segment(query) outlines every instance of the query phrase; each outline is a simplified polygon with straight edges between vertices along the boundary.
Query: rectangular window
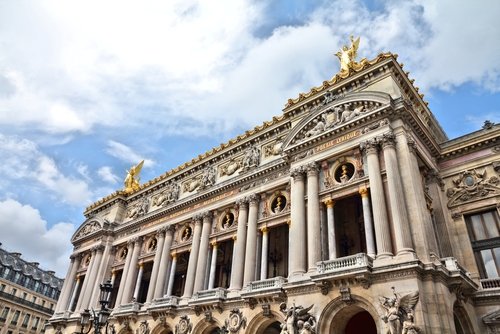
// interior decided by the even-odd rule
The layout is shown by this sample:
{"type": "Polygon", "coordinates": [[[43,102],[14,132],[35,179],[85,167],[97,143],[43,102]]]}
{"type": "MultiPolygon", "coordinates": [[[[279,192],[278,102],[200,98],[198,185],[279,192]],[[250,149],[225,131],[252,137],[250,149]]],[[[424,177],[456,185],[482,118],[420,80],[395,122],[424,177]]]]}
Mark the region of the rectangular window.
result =
{"type": "Polygon", "coordinates": [[[27,299],[27,293],[23,292],[23,299],[27,299]]]}
{"type": "Polygon", "coordinates": [[[19,321],[20,311],[18,310],[16,311],[15,312],[15,313],[12,319],[11,324],[16,325],[17,325],[18,319],[19,321]]]}
{"type": "Polygon", "coordinates": [[[5,307],[2,312],[1,316],[0,317],[0,321],[3,321],[4,322],[7,318],[10,311],[10,308],[9,307],[5,307]]]}
{"type": "Polygon", "coordinates": [[[36,303],[37,298],[38,297],[34,296],[32,298],[32,303],[36,303]]]}
{"type": "Polygon", "coordinates": [[[492,210],[471,215],[465,217],[469,234],[477,263],[479,268],[481,278],[495,278],[500,276],[500,219],[496,210],[492,210]]]}
{"type": "Polygon", "coordinates": [[[30,329],[35,330],[39,327],[38,326],[40,321],[40,317],[37,317],[33,319],[32,328],[30,329]]]}
{"type": "Polygon", "coordinates": [[[1,284],[0,287],[0,291],[4,291],[6,286],[5,284],[1,284]]]}
{"type": "Polygon", "coordinates": [[[22,327],[26,328],[28,325],[30,319],[30,315],[28,314],[26,314],[23,320],[22,327]]]}
{"type": "Polygon", "coordinates": [[[17,289],[15,288],[13,288],[11,292],[11,293],[14,297],[17,293],[17,289]]]}

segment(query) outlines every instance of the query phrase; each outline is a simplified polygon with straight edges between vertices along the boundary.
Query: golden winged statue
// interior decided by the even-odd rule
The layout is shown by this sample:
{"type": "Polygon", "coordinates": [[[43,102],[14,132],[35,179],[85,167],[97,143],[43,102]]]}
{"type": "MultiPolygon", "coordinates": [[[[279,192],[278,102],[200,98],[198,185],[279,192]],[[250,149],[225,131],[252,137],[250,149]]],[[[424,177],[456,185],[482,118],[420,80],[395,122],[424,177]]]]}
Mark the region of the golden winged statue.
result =
{"type": "Polygon", "coordinates": [[[127,171],[127,175],[124,181],[125,188],[125,192],[129,194],[139,189],[139,182],[140,180],[139,175],[142,169],[144,163],[144,159],[138,164],[134,166],[133,166],[127,171]]]}
{"type": "Polygon", "coordinates": [[[341,65],[341,73],[346,73],[347,75],[356,63],[355,59],[357,56],[357,51],[359,47],[360,37],[355,40],[351,34],[350,38],[351,42],[351,46],[349,47],[345,45],[335,55],[339,58],[341,65]]]}

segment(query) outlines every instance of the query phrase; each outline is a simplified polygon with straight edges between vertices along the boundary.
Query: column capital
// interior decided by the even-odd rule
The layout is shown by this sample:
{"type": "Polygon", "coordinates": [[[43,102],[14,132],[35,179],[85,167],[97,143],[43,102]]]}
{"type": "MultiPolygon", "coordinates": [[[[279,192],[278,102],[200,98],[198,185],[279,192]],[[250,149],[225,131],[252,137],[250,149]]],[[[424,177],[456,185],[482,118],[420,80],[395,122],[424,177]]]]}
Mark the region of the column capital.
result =
{"type": "Polygon", "coordinates": [[[177,258],[177,254],[178,253],[175,252],[171,253],[171,255],[172,259],[176,259],[177,258]]]}
{"type": "Polygon", "coordinates": [[[319,170],[319,166],[317,162],[310,162],[305,166],[307,173],[308,176],[313,176],[317,175],[319,170]]]}
{"type": "Polygon", "coordinates": [[[235,243],[237,240],[237,235],[233,235],[232,238],[235,243]]]}
{"type": "Polygon", "coordinates": [[[133,243],[134,247],[136,245],[140,245],[142,243],[143,239],[143,237],[141,236],[137,236],[132,238],[128,241],[128,245],[132,245],[133,243]]]}
{"type": "Polygon", "coordinates": [[[305,170],[304,166],[301,166],[297,167],[290,169],[290,176],[295,180],[303,180],[305,170]]]}
{"type": "Polygon", "coordinates": [[[215,240],[210,243],[213,248],[216,248],[218,245],[217,241],[215,240]]]}
{"type": "Polygon", "coordinates": [[[163,226],[156,230],[155,236],[158,238],[159,238],[165,235],[165,234],[167,230],[167,226],[163,226]]]}
{"type": "Polygon", "coordinates": [[[323,202],[327,207],[328,208],[333,208],[335,203],[335,201],[333,199],[329,198],[323,201],[323,202]]]}
{"type": "Polygon", "coordinates": [[[385,133],[380,137],[380,141],[384,150],[386,148],[389,147],[394,147],[395,145],[395,141],[396,141],[394,133],[391,131],[386,133],[385,133]]]}
{"type": "Polygon", "coordinates": [[[238,198],[240,199],[236,200],[236,204],[239,208],[246,207],[248,203],[248,198],[244,198],[246,197],[242,198],[238,198]]]}
{"type": "Polygon", "coordinates": [[[360,148],[364,155],[365,154],[377,154],[379,146],[378,140],[375,138],[373,138],[360,143],[360,148]]]}
{"type": "Polygon", "coordinates": [[[203,214],[201,213],[199,213],[195,215],[192,218],[193,222],[196,224],[201,222],[203,218],[203,214]]]}
{"type": "Polygon", "coordinates": [[[104,249],[105,248],[104,245],[95,245],[97,246],[93,246],[91,249],[92,252],[97,252],[101,251],[101,253],[104,249]]]}
{"type": "Polygon", "coordinates": [[[246,199],[251,206],[254,205],[258,205],[260,198],[261,197],[257,194],[252,194],[248,196],[247,195],[246,199]]]}
{"type": "Polygon", "coordinates": [[[214,214],[210,211],[205,211],[201,213],[202,219],[204,220],[211,219],[213,215],[214,214]]]}
{"type": "Polygon", "coordinates": [[[409,134],[407,134],[406,137],[408,147],[411,153],[416,153],[417,149],[416,143],[412,136],[409,134]]]}
{"type": "Polygon", "coordinates": [[[364,198],[368,197],[369,192],[367,188],[365,187],[363,187],[359,189],[359,194],[360,194],[362,198],[364,198]]]}
{"type": "Polygon", "coordinates": [[[268,232],[268,230],[267,226],[263,226],[265,227],[260,228],[260,231],[264,234],[268,232]]]}

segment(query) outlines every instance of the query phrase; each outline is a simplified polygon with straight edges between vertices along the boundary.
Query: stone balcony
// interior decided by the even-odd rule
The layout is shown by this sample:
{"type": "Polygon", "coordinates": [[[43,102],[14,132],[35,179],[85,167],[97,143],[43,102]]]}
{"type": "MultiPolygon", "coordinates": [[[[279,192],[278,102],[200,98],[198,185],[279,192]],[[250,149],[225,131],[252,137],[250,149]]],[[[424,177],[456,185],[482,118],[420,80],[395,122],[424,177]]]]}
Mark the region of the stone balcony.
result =
{"type": "Polygon", "coordinates": [[[498,278],[482,279],[480,280],[482,288],[485,289],[500,289],[500,277],[496,277],[498,278]]]}
{"type": "Polygon", "coordinates": [[[159,317],[165,317],[168,315],[174,315],[176,310],[179,305],[179,298],[175,296],[168,296],[170,297],[165,297],[153,300],[147,307],[147,312],[152,315],[155,320],[159,317]]]}
{"type": "Polygon", "coordinates": [[[271,278],[263,280],[251,282],[244,287],[241,291],[240,295],[251,308],[258,302],[263,303],[274,301],[281,301],[284,299],[285,295],[283,287],[288,281],[283,277],[278,276],[278,277],[271,278]]]}
{"type": "Polygon", "coordinates": [[[360,253],[331,260],[323,261],[317,263],[317,273],[311,275],[311,280],[317,284],[325,295],[331,286],[335,285],[336,281],[342,281],[349,280],[355,283],[359,283],[366,287],[368,287],[371,283],[370,277],[373,266],[373,259],[364,253],[360,253]]]}

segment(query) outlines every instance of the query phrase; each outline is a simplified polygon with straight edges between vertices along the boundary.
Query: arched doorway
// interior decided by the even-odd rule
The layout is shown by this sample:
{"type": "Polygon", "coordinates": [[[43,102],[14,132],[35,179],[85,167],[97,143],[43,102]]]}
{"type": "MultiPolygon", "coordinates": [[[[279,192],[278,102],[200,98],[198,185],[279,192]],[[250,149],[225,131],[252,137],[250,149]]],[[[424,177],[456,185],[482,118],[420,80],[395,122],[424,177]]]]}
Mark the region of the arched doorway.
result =
{"type": "Polygon", "coordinates": [[[376,324],[370,314],[366,311],[361,311],[350,318],[346,325],[345,330],[345,334],[355,334],[359,333],[368,334],[377,334],[376,324]]]}
{"type": "Polygon", "coordinates": [[[277,321],[273,322],[273,323],[266,327],[262,333],[263,334],[278,334],[281,332],[280,323],[277,321]]]}
{"type": "Polygon", "coordinates": [[[454,318],[455,330],[457,334],[474,334],[474,331],[468,315],[464,307],[462,306],[457,302],[455,302],[453,310],[454,314],[454,318]]]}
{"type": "Polygon", "coordinates": [[[324,328],[327,326],[329,334],[356,334],[360,333],[367,334],[378,334],[377,325],[372,315],[373,313],[362,307],[358,304],[346,306],[341,309],[331,318],[325,324],[318,327],[319,329],[324,328]]]}

